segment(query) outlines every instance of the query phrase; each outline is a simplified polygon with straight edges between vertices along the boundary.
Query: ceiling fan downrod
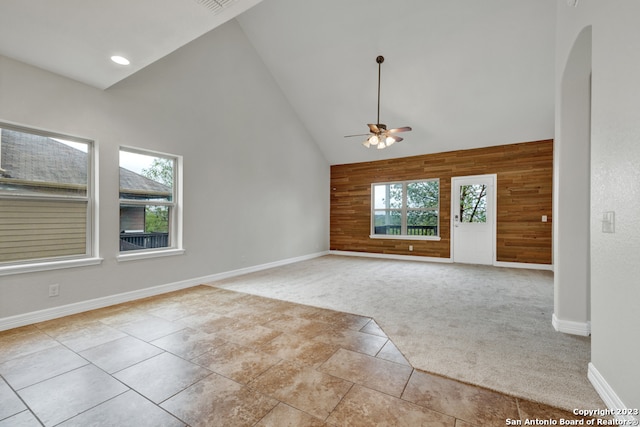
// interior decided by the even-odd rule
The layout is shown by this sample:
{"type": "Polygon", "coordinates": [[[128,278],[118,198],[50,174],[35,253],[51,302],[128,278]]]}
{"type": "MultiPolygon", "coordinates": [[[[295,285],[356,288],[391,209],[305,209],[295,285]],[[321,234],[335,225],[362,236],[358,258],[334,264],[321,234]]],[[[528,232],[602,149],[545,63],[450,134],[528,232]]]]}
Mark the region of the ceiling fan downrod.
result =
{"type": "Polygon", "coordinates": [[[385,124],[380,123],[380,103],[381,81],[381,65],[384,61],[384,57],[379,54],[376,59],[378,66],[377,118],[377,123],[368,125],[370,133],[366,134],[347,135],[344,137],[367,136],[369,137],[361,143],[367,148],[374,146],[379,149],[383,149],[395,143],[403,140],[403,138],[394,134],[401,132],[412,131],[411,127],[406,126],[400,128],[388,129],[385,124]]]}
{"type": "Polygon", "coordinates": [[[376,63],[377,61],[379,69],[378,78],[378,91],[377,112],[377,120],[376,125],[380,126],[380,100],[381,78],[381,65],[384,61],[384,57],[380,55],[376,59],[376,63]]]}

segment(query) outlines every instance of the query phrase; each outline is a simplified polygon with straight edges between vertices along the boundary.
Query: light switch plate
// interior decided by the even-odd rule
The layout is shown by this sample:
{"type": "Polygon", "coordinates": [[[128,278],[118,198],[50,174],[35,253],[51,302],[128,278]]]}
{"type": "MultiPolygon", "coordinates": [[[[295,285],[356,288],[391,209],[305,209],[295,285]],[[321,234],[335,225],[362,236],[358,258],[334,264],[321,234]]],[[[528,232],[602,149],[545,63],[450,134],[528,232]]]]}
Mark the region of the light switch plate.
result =
{"type": "Polygon", "coordinates": [[[602,224],[602,232],[605,233],[614,233],[615,231],[615,215],[614,211],[608,211],[603,213],[602,224]]]}

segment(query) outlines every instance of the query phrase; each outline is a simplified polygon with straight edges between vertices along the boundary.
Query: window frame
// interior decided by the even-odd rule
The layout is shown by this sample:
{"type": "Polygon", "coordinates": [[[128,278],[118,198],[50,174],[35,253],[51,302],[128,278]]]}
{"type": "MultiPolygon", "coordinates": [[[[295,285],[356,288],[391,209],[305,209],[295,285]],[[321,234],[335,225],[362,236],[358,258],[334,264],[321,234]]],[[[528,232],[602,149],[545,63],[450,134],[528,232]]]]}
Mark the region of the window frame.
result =
{"type": "Polygon", "coordinates": [[[97,156],[97,141],[92,139],[72,135],[13,123],[5,121],[0,121],[0,129],[4,129],[54,139],[58,139],[85,144],[87,148],[87,171],[86,194],[82,196],[73,196],[38,194],[0,195],[0,200],[45,201],[57,201],[65,203],[82,202],[86,203],[85,236],[85,250],[84,254],[56,256],[0,262],[0,276],[94,265],[100,264],[103,259],[99,257],[98,234],[98,215],[96,207],[98,203],[97,156]]]}
{"type": "MultiPolygon", "coordinates": [[[[119,213],[122,205],[137,206],[165,206],[169,207],[169,245],[165,247],[150,249],[146,248],[135,250],[122,251],[118,249],[118,254],[116,258],[118,262],[169,256],[180,255],[185,253],[182,237],[183,229],[183,199],[182,184],[183,158],[179,155],[166,153],[152,150],[129,146],[119,146],[118,154],[123,151],[131,153],[173,160],[173,180],[171,201],[153,200],[154,201],[146,200],[124,199],[120,198],[120,191],[119,172],[118,175],[118,211],[119,213]]],[[[120,169],[120,160],[118,160],[118,172],[120,169]]],[[[118,213],[118,218],[120,221],[120,214],[118,213]]]]}
{"type": "Polygon", "coordinates": [[[421,179],[402,181],[376,182],[371,184],[371,199],[370,222],[370,233],[369,237],[372,239],[385,239],[439,241],[441,240],[440,233],[441,228],[440,223],[440,191],[441,187],[439,178],[429,178],[427,179],[421,179]],[[438,203],[436,207],[432,208],[407,208],[407,199],[408,195],[407,188],[408,184],[419,182],[437,182],[438,186],[438,203]],[[436,213],[438,220],[436,236],[431,236],[411,235],[407,234],[408,211],[432,211],[436,213]],[[376,209],[375,202],[375,186],[402,185],[402,203],[400,208],[376,209]],[[395,211],[400,213],[401,219],[401,234],[397,235],[383,234],[375,234],[375,214],[380,211],[395,211]]]}

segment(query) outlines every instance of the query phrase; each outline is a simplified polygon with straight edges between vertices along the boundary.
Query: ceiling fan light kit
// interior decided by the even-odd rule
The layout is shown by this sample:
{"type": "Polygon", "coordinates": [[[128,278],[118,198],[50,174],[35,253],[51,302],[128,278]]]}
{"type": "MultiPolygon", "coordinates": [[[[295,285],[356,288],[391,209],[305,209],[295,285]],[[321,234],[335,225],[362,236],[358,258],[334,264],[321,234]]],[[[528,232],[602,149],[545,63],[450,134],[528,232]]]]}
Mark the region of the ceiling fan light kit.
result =
{"type": "MultiPolygon", "coordinates": [[[[377,116],[377,124],[368,124],[371,135],[362,143],[367,149],[373,146],[380,150],[388,147],[395,143],[403,140],[403,138],[391,134],[402,132],[410,131],[413,129],[407,126],[399,128],[387,129],[385,124],[380,123],[380,93],[381,71],[381,65],[384,61],[384,57],[379,55],[376,59],[378,66],[378,93],[377,116]]],[[[356,135],[348,135],[344,137],[367,136],[370,134],[360,134],[356,135]]]]}

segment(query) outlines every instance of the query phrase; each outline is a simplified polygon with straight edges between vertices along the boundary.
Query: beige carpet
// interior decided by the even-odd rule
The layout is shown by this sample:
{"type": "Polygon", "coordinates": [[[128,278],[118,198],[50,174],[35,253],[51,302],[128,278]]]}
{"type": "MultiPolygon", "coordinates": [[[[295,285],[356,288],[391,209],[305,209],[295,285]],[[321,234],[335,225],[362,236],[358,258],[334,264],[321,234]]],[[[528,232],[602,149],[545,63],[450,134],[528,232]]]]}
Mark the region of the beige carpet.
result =
{"type": "Polygon", "coordinates": [[[553,306],[553,272],[467,265],[387,260],[331,255],[212,283],[216,286],[267,297],[373,317],[412,364],[416,368],[505,393],[571,410],[575,408],[605,408],[603,403],[587,379],[587,369],[590,358],[590,338],[557,333],[551,325],[553,306]]]}

